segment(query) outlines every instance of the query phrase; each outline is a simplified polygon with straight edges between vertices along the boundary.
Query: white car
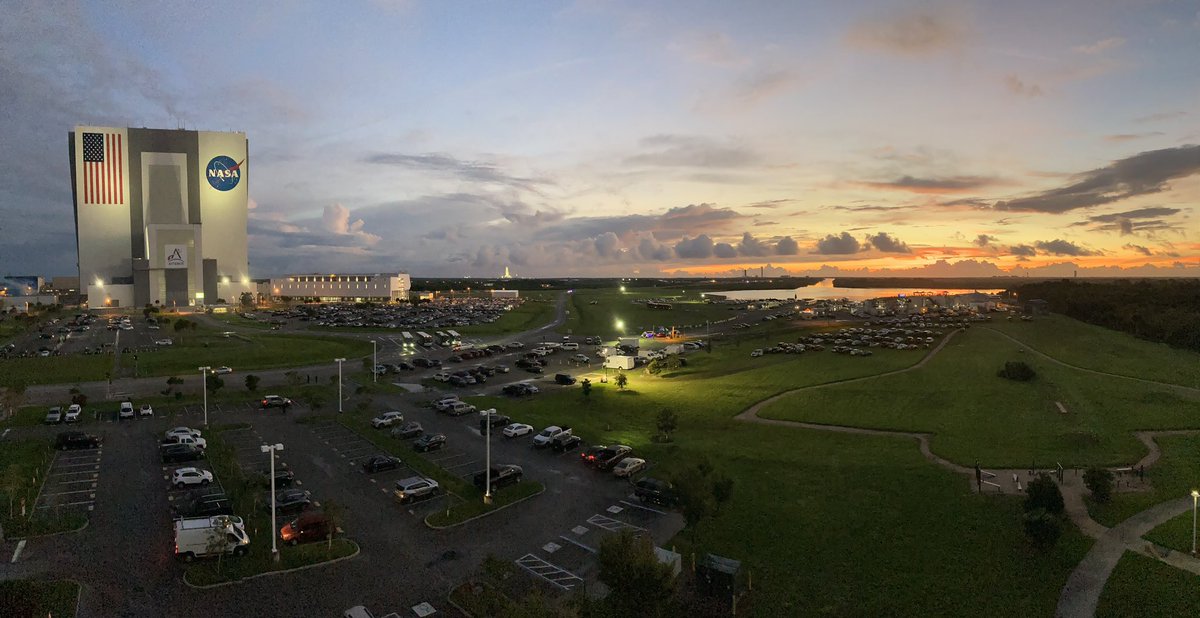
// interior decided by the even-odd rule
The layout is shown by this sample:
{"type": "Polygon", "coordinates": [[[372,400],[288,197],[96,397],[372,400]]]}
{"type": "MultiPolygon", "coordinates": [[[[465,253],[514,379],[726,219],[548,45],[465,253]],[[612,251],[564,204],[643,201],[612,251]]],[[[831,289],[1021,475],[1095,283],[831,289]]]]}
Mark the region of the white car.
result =
{"type": "Polygon", "coordinates": [[[450,378],[450,374],[443,372],[438,373],[434,374],[433,379],[442,382],[448,382],[450,378]]]}
{"type": "Polygon", "coordinates": [[[753,358],[754,357],[759,357],[763,356],[763,350],[761,349],[756,349],[751,352],[750,356],[753,358]]]}
{"type": "Polygon", "coordinates": [[[149,404],[143,404],[140,408],[138,412],[140,416],[153,416],[153,407],[149,404]]]}
{"type": "Polygon", "coordinates": [[[539,348],[534,348],[531,352],[541,357],[544,357],[550,354],[550,350],[544,347],[537,347],[539,348]]]}
{"type": "Polygon", "coordinates": [[[203,438],[186,435],[170,435],[164,439],[163,444],[186,444],[194,446],[199,449],[202,450],[206,449],[206,440],[203,438]]]}
{"type": "Polygon", "coordinates": [[[445,411],[450,409],[455,404],[461,402],[456,395],[454,396],[448,396],[434,402],[433,406],[436,411],[445,411]]]}
{"type": "Polygon", "coordinates": [[[82,412],[82,407],[78,404],[72,404],[67,410],[64,416],[64,422],[74,422],[78,421],[82,412]]]}
{"type": "Polygon", "coordinates": [[[232,369],[226,366],[222,366],[214,369],[211,371],[215,374],[227,374],[232,373],[232,369]]]}
{"type": "Polygon", "coordinates": [[[388,411],[372,419],[371,422],[372,426],[377,429],[385,427],[389,427],[398,422],[403,422],[403,416],[401,412],[397,411],[388,411]]]}
{"type": "Polygon", "coordinates": [[[645,459],[629,457],[622,460],[613,467],[613,474],[618,477],[627,478],[645,469],[646,463],[645,459]]]}
{"type": "Polygon", "coordinates": [[[122,419],[129,418],[133,418],[135,414],[133,405],[130,401],[125,401],[120,404],[119,413],[119,418],[122,419]]]}
{"type": "Polygon", "coordinates": [[[530,425],[522,423],[514,423],[505,427],[502,432],[505,437],[516,437],[529,434],[533,431],[533,427],[530,425]]]}
{"type": "Polygon", "coordinates": [[[178,436],[182,436],[201,437],[202,433],[198,430],[193,429],[181,426],[170,429],[165,433],[165,437],[178,436]]]}
{"type": "Polygon", "coordinates": [[[562,344],[562,349],[566,351],[575,351],[579,350],[579,344],[575,342],[571,342],[562,344]]]}
{"type": "Polygon", "coordinates": [[[213,476],[211,472],[193,467],[186,467],[175,470],[172,476],[171,483],[174,487],[181,489],[187,486],[194,485],[206,486],[213,481],[213,476]]]}
{"type": "Polygon", "coordinates": [[[587,355],[580,353],[582,354],[577,354],[572,357],[572,361],[583,363],[589,363],[590,359],[587,355]]]}
{"type": "Polygon", "coordinates": [[[159,346],[169,346],[173,345],[173,340],[168,338],[164,339],[155,340],[155,344],[159,346]]]}
{"type": "Polygon", "coordinates": [[[511,349],[519,349],[524,347],[524,344],[518,341],[514,341],[507,344],[507,347],[511,349]]]}

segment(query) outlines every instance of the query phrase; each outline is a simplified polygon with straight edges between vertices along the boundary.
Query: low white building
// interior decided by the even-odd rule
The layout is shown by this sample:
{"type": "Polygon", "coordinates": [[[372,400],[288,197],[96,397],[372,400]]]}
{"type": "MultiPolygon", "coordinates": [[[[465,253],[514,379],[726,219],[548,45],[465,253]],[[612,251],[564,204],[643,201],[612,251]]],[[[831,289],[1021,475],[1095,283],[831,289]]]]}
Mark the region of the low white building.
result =
{"type": "Polygon", "coordinates": [[[496,298],[519,298],[519,290],[499,289],[494,289],[490,291],[491,297],[496,298]]]}
{"type": "Polygon", "coordinates": [[[264,286],[260,286],[260,294],[271,299],[288,298],[298,300],[320,302],[407,302],[411,286],[411,276],[406,273],[376,273],[372,274],[299,274],[273,278],[264,286]]]}

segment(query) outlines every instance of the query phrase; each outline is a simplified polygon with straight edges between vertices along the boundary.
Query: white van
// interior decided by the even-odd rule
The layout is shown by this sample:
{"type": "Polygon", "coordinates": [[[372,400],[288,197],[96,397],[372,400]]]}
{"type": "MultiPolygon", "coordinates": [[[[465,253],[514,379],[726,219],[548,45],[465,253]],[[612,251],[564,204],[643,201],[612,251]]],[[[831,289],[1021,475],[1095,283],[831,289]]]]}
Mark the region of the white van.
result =
{"type": "Polygon", "coordinates": [[[190,561],[197,557],[215,556],[221,553],[231,553],[236,556],[247,554],[250,541],[244,529],[241,519],[225,516],[181,519],[175,521],[175,551],[176,557],[185,561],[190,561]]]}

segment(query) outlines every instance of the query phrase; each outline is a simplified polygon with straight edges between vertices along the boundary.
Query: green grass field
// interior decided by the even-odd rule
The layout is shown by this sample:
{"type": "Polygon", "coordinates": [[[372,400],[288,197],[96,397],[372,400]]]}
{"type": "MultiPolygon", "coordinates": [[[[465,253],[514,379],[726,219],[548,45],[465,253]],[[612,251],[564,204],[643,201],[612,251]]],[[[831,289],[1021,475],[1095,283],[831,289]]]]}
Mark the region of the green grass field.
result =
{"type": "Polygon", "coordinates": [[[1102,505],[1089,502],[1089,512],[1097,522],[1110,527],[1145,509],[1165,501],[1187,496],[1193,488],[1200,488],[1200,436],[1177,435],[1161,437],[1157,440],[1162,452],[1162,458],[1145,472],[1151,484],[1151,491],[1126,492],[1115,492],[1110,503],[1102,505]]]}
{"type": "Polygon", "coordinates": [[[1126,552],[1113,571],[1099,601],[1096,616],[1106,618],[1137,616],[1141,618],[1162,618],[1194,615],[1200,604],[1200,581],[1195,575],[1132,552],[1126,552]]]}
{"type": "Polygon", "coordinates": [[[111,353],[101,355],[73,355],[57,357],[35,357],[0,360],[0,387],[21,384],[28,385],[52,383],[71,383],[104,380],[114,367],[114,358],[111,353]]]}
{"type": "Polygon", "coordinates": [[[1062,366],[1028,352],[1020,353],[1020,346],[988,329],[974,328],[956,336],[927,366],[904,374],[797,393],[768,406],[760,413],[763,417],[862,427],[934,433],[930,447],[939,455],[968,466],[975,460],[988,467],[1015,467],[1058,462],[1065,466],[1126,465],[1141,459],[1146,449],[1131,435],[1135,429],[1174,429],[1200,426],[1195,414],[1198,398],[1189,398],[1162,387],[1087,373],[1062,366]],[[1009,360],[1021,360],[1031,365],[1039,375],[1031,382],[1017,382],[997,377],[996,372],[1009,360]],[[1055,402],[1062,402],[1069,413],[1061,415],[1055,402]]]}
{"type": "Polygon", "coordinates": [[[525,301],[519,306],[501,316],[496,322],[489,324],[480,324],[453,328],[464,336],[491,336],[512,334],[535,329],[553,320],[558,296],[558,292],[520,292],[525,301]]]}
{"type": "Polygon", "coordinates": [[[583,289],[577,290],[571,295],[570,312],[565,326],[573,335],[598,336],[607,341],[621,335],[632,336],[658,326],[670,326],[701,325],[697,328],[688,328],[688,335],[703,335],[705,320],[718,321],[738,315],[726,306],[704,303],[699,292],[693,290],[632,288],[624,292],[617,290],[583,289]],[[671,310],[648,309],[643,302],[652,298],[670,298],[671,310]],[[619,329],[615,324],[619,321],[623,323],[623,329],[619,329]]]}
{"type": "MultiPolygon", "coordinates": [[[[138,375],[160,375],[165,376],[195,371],[197,366],[231,366],[236,372],[233,376],[255,370],[328,363],[337,357],[355,358],[370,354],[371,346],[369,342],[353,339],[296,335],[267,334],[225,338],[216,331],[203,329],[185,334],[181,337],[173,332],[175,344],[157,352],[138,354],[138,375]]],[[[122,366],[133,366],[131,355],[123,355],[122,366]]]]}
{"type": "Polygon", "coordinates": [[[69,618],[75,616],[80,589],[79,584],[69,580],[45,581],[21,580],[0,581],[0,615],[13,618],[38,617],[69,618]]]}
{"type": "Polygon", "coordinates": [[[39,512],[35,510],[35,501],[53,457],[53,450],[49,439],[29,438],[5,442],[0,449],[0,523],[7,538],[16,538],[36,536],[77,529],[86,521],[86,516],[74,512],[59,516],[45,511],[39,512]],[[22,516],[20,504],[23,499],[26,506],[26,516],[22,516]]]}
{"type": "MultiPolygon", "coordinates": [[[[213,313],[206,316],[216,321],[236,327],[242,327],[260,330],[268,330],[271,326],[266,322],[254,319],[245,318],[237,313],[225,313],[223,314],[213,313]]],[[[265,314],[262,317],[270,318],[269,314],[265,314]]]]}

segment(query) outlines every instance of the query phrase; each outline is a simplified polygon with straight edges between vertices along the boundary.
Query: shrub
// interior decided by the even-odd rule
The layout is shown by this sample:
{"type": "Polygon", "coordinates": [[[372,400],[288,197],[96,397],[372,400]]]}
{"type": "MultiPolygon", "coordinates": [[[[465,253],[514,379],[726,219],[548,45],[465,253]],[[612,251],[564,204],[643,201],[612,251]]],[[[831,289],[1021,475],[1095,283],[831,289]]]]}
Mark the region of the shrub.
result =
{"type": "Polygon", "coordinates": [[[1024,515],[1023,527],[1026,534],[1034,545],[1040,548],[1045,549],[1053,546],[1062,534],[1060,519],[1043,509],[1038,508],[1028,511],[1024,515]]]}
{"type": "Polygon", "coordinates": [[[1043,473],[1029,483],[1026,489],[1027,495],[1024,504],[1024,509],[1027,513],[1040,509],[1056,516],[1064,513],[1064,503],[1061,491],[1058,486],[1051,477],[1043,473]]]}
{"type": "Polygon", "coordinates": [[[1036,377],[1036,373],[1027,363],[1020,361],[1010,361],[1005,363],[1005,367],[998,372],[998,376],[1008,379],[1018,381],[1029,381],[1036,377]]]}
{"type": "Polygon", "coordinates": [[[1083,478],[1085,485],[1090,491],[1094,500],[1100,503],[1106,503],[1111,499],[1111,495],[1113,488],[1113,473],[1107,469],[1096,467],[1092,467],[1085,472],[1083,478]]]}

